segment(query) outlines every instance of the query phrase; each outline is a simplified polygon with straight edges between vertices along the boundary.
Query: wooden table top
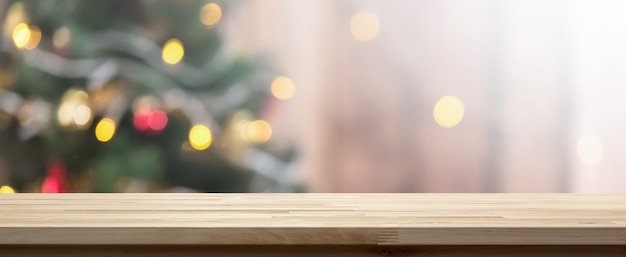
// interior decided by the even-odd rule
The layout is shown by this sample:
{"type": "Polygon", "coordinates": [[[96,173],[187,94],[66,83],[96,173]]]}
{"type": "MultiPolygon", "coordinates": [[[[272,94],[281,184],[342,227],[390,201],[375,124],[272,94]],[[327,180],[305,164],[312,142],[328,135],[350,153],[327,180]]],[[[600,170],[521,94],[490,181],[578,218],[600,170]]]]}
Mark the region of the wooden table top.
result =
{"type": "Polygon", "coordinates": [[[137,245],[154,244],[177,245],[318,245],[324,244],[341,245],[582,245],[626,245],[626,195],[544,194],[5,194],[0,196],[0,245],[24,245],[37,244],[137,245]]]}

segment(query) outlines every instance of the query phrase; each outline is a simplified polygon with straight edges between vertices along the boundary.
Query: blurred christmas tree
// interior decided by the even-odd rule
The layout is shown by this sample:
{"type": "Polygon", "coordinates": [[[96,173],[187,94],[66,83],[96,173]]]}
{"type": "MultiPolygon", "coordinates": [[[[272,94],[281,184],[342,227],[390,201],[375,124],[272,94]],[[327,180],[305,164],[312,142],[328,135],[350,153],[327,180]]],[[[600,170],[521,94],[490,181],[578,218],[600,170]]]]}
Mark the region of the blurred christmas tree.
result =
{"type": "Polygon", "coordinates": [[[185,191],[218,192],[295,191],[298,187],[288,179],[288,165],[294,154],[290,147],[274,147],[269,141],[272,127],[262,119],[272,100],[269,96],[267,77],[271,76],[271,70],[260,60],[223,51],[220,22],[229,9],[225,2],[189,1],[91,0],[51,0],[47,1],[7,1],[0,9],[3,20],[0,54],[0,183],[4,179],[19,192],[142,192],[185,191]]]}

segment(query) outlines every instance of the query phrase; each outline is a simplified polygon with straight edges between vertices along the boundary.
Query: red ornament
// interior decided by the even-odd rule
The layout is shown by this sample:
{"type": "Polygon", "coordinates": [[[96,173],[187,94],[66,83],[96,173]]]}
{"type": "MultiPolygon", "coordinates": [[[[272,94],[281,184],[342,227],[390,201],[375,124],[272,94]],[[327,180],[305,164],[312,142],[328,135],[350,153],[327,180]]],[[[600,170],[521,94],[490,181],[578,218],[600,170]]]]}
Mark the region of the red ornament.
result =
{"type": "Polygon", "coordinates": [[[42,185],[42,193],[62,193],[66,192],[66,167],[65,162],[61,159],[54,159],[49,162],[47,170],[47,174],[42,185]]]}

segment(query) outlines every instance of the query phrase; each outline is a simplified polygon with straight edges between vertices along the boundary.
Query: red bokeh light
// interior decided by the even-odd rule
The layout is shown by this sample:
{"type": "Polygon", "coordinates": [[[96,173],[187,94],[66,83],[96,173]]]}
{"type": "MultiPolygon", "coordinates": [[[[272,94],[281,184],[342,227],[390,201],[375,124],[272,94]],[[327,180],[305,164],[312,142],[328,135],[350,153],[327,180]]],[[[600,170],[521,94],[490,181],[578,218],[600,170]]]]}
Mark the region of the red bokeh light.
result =
{"type": "Polygon", "coordinates": [[[61,193],[66,192],[66,166],[64,161],[60,159],[54,159],[49,162],[47,170],[47,175],[42,184],[41,193],[61,193]]]}
{"type": "Polygon", "coordinates": [[[140,131],[147,132],[150,134],[154,134],[159,132],[163,130],[166,126],[168,121],[168,116],[164,111],[160,110],[155,110],[141,109],[136,111],[133,117],[133,124],[136,129],[140,131]]]}
{"type": "Polygon", "coordinates": [[[133,120],[133,124],[136,129],[140,131],[144,131],[149,129],[149,125],[148,122],[150,114],[150,111],[146,109],[139,109],[134,113],[133,120]]]}
{"type": "Polygon", "coordinates": [[[147,122],[149,128],[154,131],[160,131],[164,129],[167,124],[168,120],[168,118],[164,111],[158,110],[153,110],[149,115],[147,122]]]}

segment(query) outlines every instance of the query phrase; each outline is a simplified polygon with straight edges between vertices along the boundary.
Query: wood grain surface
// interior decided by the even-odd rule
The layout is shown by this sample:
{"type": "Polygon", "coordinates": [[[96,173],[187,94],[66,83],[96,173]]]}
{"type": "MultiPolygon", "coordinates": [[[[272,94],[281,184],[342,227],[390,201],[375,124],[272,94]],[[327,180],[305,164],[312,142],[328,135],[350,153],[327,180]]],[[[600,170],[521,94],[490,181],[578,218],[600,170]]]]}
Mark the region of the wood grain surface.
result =
{"type": "Polygon", "coordinates": [[[277,257],[281,256],[296,257],[379,257],[383,256],[404,257],[622,257],[626,255],[626,247],[622,246],[412,246],[390,247],[360,246],[212,246],[179,246],[0,246],[0,255],[14,257],[172,257],[205,257],[209,256],[232,257],[277,257]]]}
{"type": "Polygon", "coordinates": [[[0,196],[0,245],[198,245],[366,245],[379,246],[486,245],[626,245],[626,195],[538,194],[14,194],[0,196]]]}

